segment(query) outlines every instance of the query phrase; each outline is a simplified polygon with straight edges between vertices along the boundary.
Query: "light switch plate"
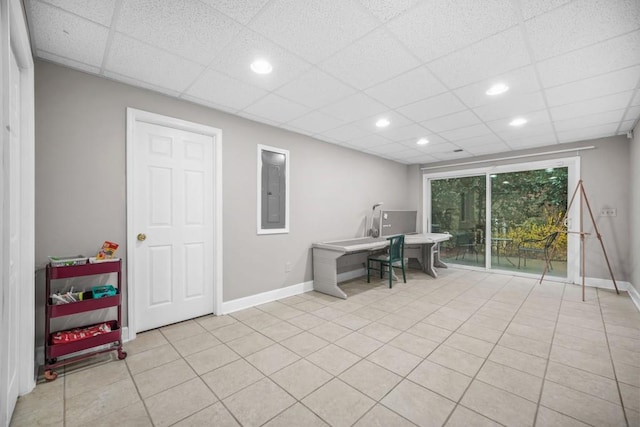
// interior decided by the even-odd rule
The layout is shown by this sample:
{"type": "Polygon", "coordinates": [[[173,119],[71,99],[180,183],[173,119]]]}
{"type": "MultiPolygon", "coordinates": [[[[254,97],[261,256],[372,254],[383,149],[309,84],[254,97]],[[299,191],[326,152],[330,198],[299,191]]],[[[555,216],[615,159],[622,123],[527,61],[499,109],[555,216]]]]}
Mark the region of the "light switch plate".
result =
{"type": "Polygon", "coordinates": [[[600,216],[605,217],[616,217],[617,215],[617,209],[613,208],[603,208],[602,210],[601,208],[600,216]]]}

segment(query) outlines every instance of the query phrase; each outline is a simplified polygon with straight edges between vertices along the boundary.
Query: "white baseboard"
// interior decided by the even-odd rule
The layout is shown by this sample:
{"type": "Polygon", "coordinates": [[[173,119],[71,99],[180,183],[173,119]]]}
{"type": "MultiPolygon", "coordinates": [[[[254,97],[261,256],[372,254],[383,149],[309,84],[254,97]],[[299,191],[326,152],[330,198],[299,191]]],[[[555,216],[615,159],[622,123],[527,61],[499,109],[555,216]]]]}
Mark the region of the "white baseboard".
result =
{"type": "MultiPolygon", "coordinates": [[[[609,279],[605,279],[597,278],[585,277],[585,286],[592,287],[615,290],[615,287],[613,281],[609,279]]],[[[616,280],[616,283],[619,291],[626,291],[631,284],[628,282],[616,280]]],[[[582,284],[582,279],[580,276],[575,284],[580,285],[582,284]]]]}
{"type": "Polygon", "coordinates": [[[222,303],[222,314],[227,314],[259,305],[296,295],[313,290],[313,281],[310,281],[266,292],[225,302],[222,303]]]}
{"type": "Polygon", "coordinates": [[[638,310],[640,311],[640,294],[636,288],[633,285],[629,284],[627,288],[627,291],[631,299],[638,310]]]}

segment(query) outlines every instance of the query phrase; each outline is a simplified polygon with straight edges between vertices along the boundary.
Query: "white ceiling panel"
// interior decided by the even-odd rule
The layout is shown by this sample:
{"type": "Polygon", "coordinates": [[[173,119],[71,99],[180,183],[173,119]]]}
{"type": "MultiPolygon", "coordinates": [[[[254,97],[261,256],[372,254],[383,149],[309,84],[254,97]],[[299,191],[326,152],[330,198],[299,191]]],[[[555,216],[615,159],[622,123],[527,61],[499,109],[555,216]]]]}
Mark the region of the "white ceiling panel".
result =
{"type": "Polygon", "coordinates": [[[567,120],[572,118],[625,108],[628,104],[634,92],[632,91],[627,91],[601,97],[590,99],[576,103],[559,106],[550,108],[551,117],[555,120],[567,120]]]}
{"type": "Polygon", "coordinates": [[[105,26],[109,26],[111,23],[114,11],[116,0],[46,0],[46,3],[59,7],[79,16],[90,20],[105,26]]]}
{"type": "Polygon", "coordinates": [[[286,0],[272,0],[248,26],[310,62],[315,64],[325,59],[353,42],[379,25],[374,18],[361,7],[352,0],[334,0],[312,1],[286,0]]]}
{"type": "Polygon", "coordinates": [[[488,104],[521,95],[539,91],[541,86],[538,83],[534,68],[530,65],[522,68],[505,73],[497,75],[488,79],[459,88],[453,91],[465,104],[471,108],[488,104]],[[485,93],[494,85],[499,83],[507,85],[510,89],[503,94],[490,96],[485,93]]]}
{"type": "Polygon", "coordinates": [[[545,90],[548,103],[550,107],[558,106],[588,100],[593,98],[630,90],[635,89],[640,75],[640,66],[637,66],[587,79],[548,89],[545,90]]]}
{"type": "Polygon", "coordinates": [[[387,107],[374,100],[366,95],[361,93],[357,93],[321,109],[321,111],[347,122],[351,122],[388,111],[387,107]]]}
{"type": "Polygon", "coordinates": [[[519,27],[514,27],[430,63],[428,68],[450,88],[456,88],[493,77],[529,64],[530,59],[519,27]]]}
{"type": "Polygon", "coordinates": [[[100,66],[93,66],[70,59],[61,57],[50,53],[49,52],[37,50],[36,55],[40,58],[56,63],[61,64],[67,67],[72,68],[89,73],[96,74],[100,73],[100,66]]]}
{"type": "Polygon", "coordinates": [[[364,92],[391,108],[395,108],[409,104],[447,91],[446,87],[439,81],[424,67],[418,67],[392,79],[370,88],[364,92]]]}
{"type": "Polygon", "coordinates": [[[203,2],[239,22],[243,24],[247,24],[264,6],[269,0],[202,0],[203,2]]]}
{"type": "Polygon", "coordinates": [[[298,102],[311,108],[319,108],[354,94],[356,90],[348,86],[331,76],[316,68],[312,69],[281,87],[276,90],[275,93],[289,99],[294,99],[298,102]]]}
{"type": "Polygon", "coordinates": [[[202,66],[140,42],[131,38],[116,33],[113,40],[111,51],[106,63],[106,70],[141,81],[180,92],[184,91],[204,69],[202,66]]]}
{"type": "Polygon", "coordinates": [[[422,122],[421,124],[432,132],[441,132],[465,127],[475,125],[481,123],[481,121],[471,110],[465,110],[460,112],[422,122]]]}
{"type": "Polygon", "coordinates": [[[636,0],[614,0],[610,1],[594,0],[576,0],[563,6],[529,20],[525,24],[535,59],[540,60],[585,47],[618,35],[640,28],[640,3],[636,0]]]}
{"type": "Polygon", "coordinates": [[[506,0],[451,0],[447,1],[435,0],[430,0],[423,2],[417,7],[399,16],[388,24],[389,29],[420,58],[427,61],[440,57],[497,33],[512,26],[517,23],[516,16],[510,2],[506,0]]]}
{"type": "Polygon", "coordinates": [[[417,59],[405,51],[404,47],[393,38],[389,36],[386,29],[380,28],[367,35],[320,64],[321,68],[334,76],[338,76],[347,83],[359,89],[365,89],[413,69],[419,65],[417,59]]]}
{"type": "Polygon", "coordinates": [[[405,164],[469,158],[499,149],[508,151],[626,133],[640,117],[640,0],[247,0],[23,0],[34,54],[39,58],[264,123],[405,164]],[[259,57],[271,61],[272,73],[261,76],[250,71],[250,64],[259,57]],[[492,98],[485,93],[494,83],[508,84],[510,90],[492,98]],[[391,121],[389,128],[375,128],[375,120],[386,115],[391,121]],[[529,121],[520,128],[508,125],[516,115],[529,121]],[[424,147],[414,144],[420,136],[432,141],[424,147]],[[461,153],[452,152],[461,145],[468,149],[461,153]]]}
{"type": "Polygon", "coordinates": [[[218,71],[250,84],[269,90],[273,90],[285,84],[308,70],[311,65],[253,31],[245,30],[237,36],[235,40],[216,56],[210,67],[218,71]],[[267,60],[273,67],[273,72],[265,75],[256,74],[251,69],[249,65],[257,59],[267,60]]]}
{"type": "Polygon", "coordinates": [[[522,12],[524,19],[527,20],[538,15],[548,12],[569,2],[573,0],[527,0],[525,1],[519,2],[522,12]]]}
{"type": "Polygon", "coordinates": [[[492,121],[505,118],[513,118],[537,111],[542,110],[546,107],[543,96],[540,92],[537,92],[512,98],[508,97],[500,101],[493,102],[492,104],[482,106],[472,109],[481,119],[487,121],[492,121]]]}
{"type": "Polygon", "coordinates": [[[558,139],[560,143],[566,143],[584,140],[606,137],[615,135],[618,125],[613,123],[597,126],[592,126],[561,132],[557,132],[558,139]]]}
{"type": "Polygon", "coordinates": [[[264,118],[276,123],[286,123],[309,112],[308,108],[294,102],[285,99],[274,94],[269,94],[242,111],[259,117],[264,118]]]}
{"type": "Polygon", "coordinates": [[[185,0],[178,2],[170,2],[163,0],[122,0],[120,17],[117,23],[117,30],[127,35],[180,56],[205,65],[209,64],[216,53],[233,40],[240,33],[242,26],[198,0],[185,0]]]}
{"type": "Polygon", "coordinates": [[[336,128],[343,125],[343,121],[340,120],[320,112],[315,111],[304,115],[286,123],[287,126],[298,129],[303,133],[311,135],[324,132],[325,131],[336,128]]]}
{"type": "Polygon", "coordinates": [[[408,105],[397,109],[400,113],[417,122],[423,122],[434,118],[444,116],[467,109],[466,108],[459,99],[449,92],[443,94],[408,105]]]}
{"type": "Polygon", "coordinates": [[[323,132],[323,135],[332,140],[336,140],[342,142],[346,142],[355,139],[361,138],[370,133],[358,127],[349,124],[349,125],[340,126],[340,127],[323,132]]]}
{"type": "Polygon", "coordinates": [[[392,1],[384,0],[358,0],[358,2],[364,6],[382,22],[386,22],[411,8],[419,0],[396,0],[392,1]]]}
{"type": "Polygon", "coordinates": [[[440,132],[439,135],[450,141],[455,141],[475,137],[491,134],[493,134],[492,130],[484,124],[479,124],[470,126],[467,127],[463,127],[448,131],[440,132]]]}
{"type": "Polygon", "coordinates": [[[214,70],[206,70],[185,93],[191,97],[224,106],[230,110],[240,110],[245,108],[259,99],[265,96],[268,92],[262,89],[231,78],[214,70]]]}
{"type": "Polygon", "coordinates": [[[379,135],[370,134],[364,137],[359,138],[348,141],[348,144],[354,147],[363,148],[367,150],[377,146],[386,145],[390,143],[391,141],[379,135]]]}
{"type": "Polygon", "coordinates": [[[546,87],[551,87],[613,71],[631,66],[640,64],[640,31],[636,31],[616,38],[537,63],[542,83],[546,87]]]}
{"type": "Polygon", "coordinates": [[[33,40],[37,49],[60,57],[91,66],[101,66],[104,57],[109,30],[105,27],[72,14],[40,2],[31,2],[28,9],[30,25],[42,29],[35,34],[33,40]]]}

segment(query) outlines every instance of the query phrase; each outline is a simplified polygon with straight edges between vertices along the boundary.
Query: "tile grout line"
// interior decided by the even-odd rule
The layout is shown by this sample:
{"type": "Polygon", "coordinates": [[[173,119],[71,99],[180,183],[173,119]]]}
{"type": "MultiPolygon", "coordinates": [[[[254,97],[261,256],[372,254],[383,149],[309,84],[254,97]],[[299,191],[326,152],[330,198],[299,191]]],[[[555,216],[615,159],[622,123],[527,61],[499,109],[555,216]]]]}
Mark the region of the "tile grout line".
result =
{"type": "Polygon", "coordinates": [[[599,293],[597,287],[595,290],[596,298],[598,302],[598,306],[601,320],[604,328],[604,333],[612,369],[616,386],[620,400],[620,404],[623,414],[623,416],[627,426],[631,425],[627,416],[627,408],[625,407],[621,389],[620,384],[618,380],[616,370],[613,356],[611,352],[611,346],[609,340],[606,323],[604,317],[602,310],[599,293]]]}

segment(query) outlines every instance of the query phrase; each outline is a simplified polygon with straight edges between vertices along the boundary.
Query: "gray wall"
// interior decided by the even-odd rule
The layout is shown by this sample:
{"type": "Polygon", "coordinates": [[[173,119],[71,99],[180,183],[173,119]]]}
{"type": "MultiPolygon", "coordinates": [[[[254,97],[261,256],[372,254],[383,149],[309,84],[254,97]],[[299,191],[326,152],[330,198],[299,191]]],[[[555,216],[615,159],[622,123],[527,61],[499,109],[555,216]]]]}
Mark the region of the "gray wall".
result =
{"type": "Polygon", "coordinates": [[[636,291],[640,291],[640,121],[636,126],[633,132],[634,136],[630,145],[630,172],[629,176],[630,184],[630,201],[631,205],[630,210],[631,261],[630,266],[630,281],[636,291]]]}
{"type": "MultiPolygon", "coordinates": [[[[586,193],[595,217],[596,224],[601,234],[616,280],[631,281],[632,259],[629,250],[633,241],[630,226],[630,204],[629,195],[632,188],[629,181],[630,171],[630,143],[626,135],[567,144],[555,145],[517,152],[510,152],[509,155],[527,154],[568,149],[584,146],[595,146],[595,149],[579,151],[581,175],[586,193]],[[617,208],[617,217],[599,217],[601,208],[617,208]]],[[[586,278],[611,279],[602,250],[585,207],[584,228],[591,235],[586,237],[585,251],[586,255],[586,278]]],[[[489,156],[478,158],[478,160],[486,160],[486,163],[437,169],[424,172],[430,173],[477,168],[492,165],[497,165],[575,156],[574,152],[560,154],[539,156],[518,160],[498,161],[494,159],[501,156],[489,156]]],[[[427,167],[444,166],[455,162],[443,162],[426,165],[427,167]]],[[[575,189],[569,189],[571,195],[575,189]]]]}
{"type": "Polygon", "coordinates": [[[35,74],[36,120],[36,265],[42,268],[46,264],[48,255],[94,254],[106,239],[122,244],[117,254],[126,259],[126,196],[125,151],[126,107],[131,107],[220,128],[223,132],[223,156],[224,302],[312,280],[311,246],[312,242],[360,236],[364,231],[364,224],[374,202],[382,200],[388,208],[417,209],[415,197],[409,190],[407,166],[275,128],[201,106],[38,60],[35,74]],[[263,144],[290,150],[291,218],[289,234],[257,236],[256,231],[256,144],[263,144]],[[286,262],[292,263],[292,272],[285,273],[286,262]]]}

